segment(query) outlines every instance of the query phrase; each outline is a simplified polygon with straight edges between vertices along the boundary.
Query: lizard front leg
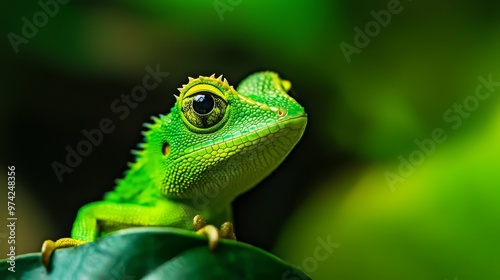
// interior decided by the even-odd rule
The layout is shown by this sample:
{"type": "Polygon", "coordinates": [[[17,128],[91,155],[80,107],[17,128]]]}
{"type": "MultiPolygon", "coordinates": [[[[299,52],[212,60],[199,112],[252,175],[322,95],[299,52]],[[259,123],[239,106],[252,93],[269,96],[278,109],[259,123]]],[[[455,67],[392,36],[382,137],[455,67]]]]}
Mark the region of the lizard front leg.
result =
{"type": "Polygon", "coordinates": [[[158,203],[154,206],[146,206],[129,203],[118,203],[106,201],[100,201],[85,205],[79,211],[72,230],[71,238],[63,238],[56,241],[46,240],[42,246],[42,262],[48,269],[51,256],[56,249],[76,246],[93,241],[103,233],[99,226],[99,222],[114,224],[121,224],[127,227],[142,226],[166,226],[168,225],[180,227],[186,227],[180,224],[186,219],[180,215],[174,215],[179,211],[168,211],[175,209],[170,209],[169,204],[158,203]]]}

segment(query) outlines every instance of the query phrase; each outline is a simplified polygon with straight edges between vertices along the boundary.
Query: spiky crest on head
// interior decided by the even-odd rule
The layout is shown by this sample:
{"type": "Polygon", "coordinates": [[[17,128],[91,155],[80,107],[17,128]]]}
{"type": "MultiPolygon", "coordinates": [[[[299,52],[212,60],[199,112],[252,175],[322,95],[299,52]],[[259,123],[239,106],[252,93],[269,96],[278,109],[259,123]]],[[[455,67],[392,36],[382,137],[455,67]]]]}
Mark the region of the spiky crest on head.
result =
{"type": "Polygon", "coordinates": [[[217,78],[214,73],[210,77],[205,76],[201,76],[201,75],[197,78],[188,77],[188,82],[187,84],[183,84],[182,87],[178,88],[179,92],[179,96],[176,96],[176,98],[183,96],[188,89],[195,85],[203,83],[208,84],[210,84],[218,87],[225,91],[234,90],[233,86],[229,85],[228,81],[221,75],[217,78]]]}

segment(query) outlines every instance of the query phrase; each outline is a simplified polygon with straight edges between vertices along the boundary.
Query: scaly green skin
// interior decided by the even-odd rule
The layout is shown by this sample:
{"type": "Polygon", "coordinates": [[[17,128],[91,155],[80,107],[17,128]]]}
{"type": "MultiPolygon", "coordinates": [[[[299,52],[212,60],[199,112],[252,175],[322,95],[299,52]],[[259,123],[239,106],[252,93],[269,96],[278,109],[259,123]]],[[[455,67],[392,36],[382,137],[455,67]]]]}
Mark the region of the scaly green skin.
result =
{"type": "Polygon", "coordinates": [[[176,103],[169,115],[153,118],[154,124],[148,124],[149,129],[145,134],[145,143],[139,146],[144,149],[138,152],[137,160],[112,192],[107,193],[104,200],[86,205],[79,211],[72,230],[72,238],[83,241],[90,241],[118,229],[139,226],[168,226],[192,229],[193,217],[199,214],[211,224],[219,225],[223,222],[231,219],[230,204],[234,198],[251,188],[272,172],[285,158],[302,136],[307,120],[303,107],[286,93],[290,88],[290,83],[272,72],[260,72],[247,77],[235,91],[223,78],[208,77],[190,78],[188,84],[182,87],[176,103]],[[193,106],[202,94],[206,100],[213,100],[216,107],[211,111],[196,111],[193,106]]]}

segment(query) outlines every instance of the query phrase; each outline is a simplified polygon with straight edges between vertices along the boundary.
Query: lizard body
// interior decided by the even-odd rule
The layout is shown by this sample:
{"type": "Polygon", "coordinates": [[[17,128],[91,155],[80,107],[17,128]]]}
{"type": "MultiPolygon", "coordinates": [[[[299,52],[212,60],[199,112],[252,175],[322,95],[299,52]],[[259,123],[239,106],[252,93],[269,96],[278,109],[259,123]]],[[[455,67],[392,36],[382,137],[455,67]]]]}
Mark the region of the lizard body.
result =
{"type": "Polygon", "coordinates": [[[175,104],[168,115],[153,118],[153,124],[146,124],[145,143],[139,145],[142,150],[136,152],[137,158],[113,191],[106,194],[103,200],[85,205],[79,211],[70,237],[80,242],[88,242],[121,228],[141,226],[168,226],[189,229],[193,229],[193,217],[199,214],[211,224],[218,224],[231,219],[230,205],[234,198],[253,187],[269,174],[282,162],[302,136],[307,120],[304,108],[286,93],[292,85],[272,72],[259,72],[247,77],[236,90],[220,77],[209,77],[189,78],[189,82],[181,88],[175,104]]]}

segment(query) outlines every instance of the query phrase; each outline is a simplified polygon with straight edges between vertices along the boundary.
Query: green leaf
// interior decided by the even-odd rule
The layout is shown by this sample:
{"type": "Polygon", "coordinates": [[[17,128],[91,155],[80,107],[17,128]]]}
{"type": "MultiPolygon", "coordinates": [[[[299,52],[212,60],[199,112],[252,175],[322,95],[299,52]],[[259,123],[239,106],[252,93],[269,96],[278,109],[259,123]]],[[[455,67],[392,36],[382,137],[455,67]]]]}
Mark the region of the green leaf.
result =
{"type": "Polygon", "coordinates": [[[10,265],[6,259],[0,262],[0,279],[83,279],[196,279],[310,279],[306,274],[265,251],[244,243],[223,239],[214,253],[209,251],[206,238],[186,230],[171,228],[147,228],[133,228],[120,231],[90,243],[76,247],[56,250],[53,255],[49,272],[42,266],[39,253],[28,254],[17,257],[15,261],[15,272],[8,271],[10,265]]]}

